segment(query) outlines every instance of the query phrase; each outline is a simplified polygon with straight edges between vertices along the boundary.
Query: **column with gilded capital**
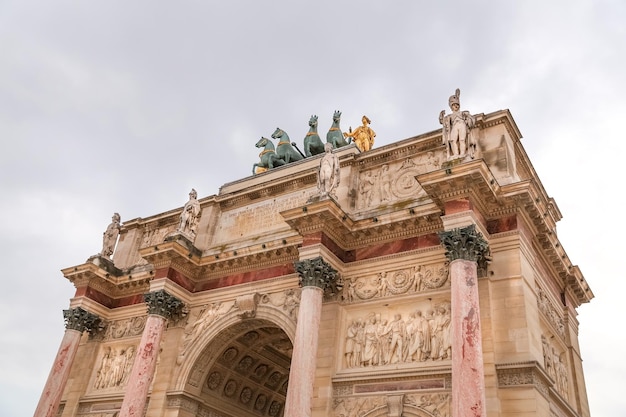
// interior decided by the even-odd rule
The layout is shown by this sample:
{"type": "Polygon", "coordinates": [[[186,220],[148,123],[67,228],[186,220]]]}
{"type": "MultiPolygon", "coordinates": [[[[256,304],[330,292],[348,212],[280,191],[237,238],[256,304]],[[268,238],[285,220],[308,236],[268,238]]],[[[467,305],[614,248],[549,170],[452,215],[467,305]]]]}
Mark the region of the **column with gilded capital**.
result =
{"type": "Polygon", "coordinates": [[[33,417],[51,417],[57,414],[57,410],[78,348],[83,330],[91,332],[100,320],[99,317],[79,307],[63,311],[65,322],[66,330],[47,381],[33,417]]]}
{"type": "Polygon", "coordinates": [[[440,233],[439,237],[446,251],[446,256],[450,262],[452,335],[452,416],[486,417],[484,370],[480,318],[478,283],[478,267],[485,265],[489,255],[489,248],[487,243],[479,232],[475,228],[475,224],[466,227],[440,233]]]}
{"type": "Polygon", "coordinates": [[[295,262],[295,268],[299,275],[299,284],[302,288],[297,324],[290,370],[289,380],[284,417],[304,417],[311,416],[311,410],[315,373],[322,305],[324,293],[336,293],[340,288],[337,272],[320,257],[312,259],[295,262]]]}
{"type": "Polygon", "coordinates": [[[138,417],[143,416],[147,400],[147,394],[155,372],[160,343],[165,329],[167,320],[178,315],[182,311],[183,303],[175,297],[162,290],[145,294],[143,295],[148,307],[148,316],[134,363],[129,377],[129,381],[118,417],[138,417]]]}

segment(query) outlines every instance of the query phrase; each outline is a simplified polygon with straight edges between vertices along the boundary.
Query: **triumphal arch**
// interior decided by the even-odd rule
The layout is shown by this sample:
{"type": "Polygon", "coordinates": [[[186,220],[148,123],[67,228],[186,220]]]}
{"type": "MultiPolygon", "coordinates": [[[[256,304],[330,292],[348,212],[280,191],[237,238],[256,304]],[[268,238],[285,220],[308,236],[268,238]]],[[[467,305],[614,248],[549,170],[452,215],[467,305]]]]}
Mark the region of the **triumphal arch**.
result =
{"type": "Polygon", "coordinates": [[[318,116],[311,117],[303,154],[281,129],[256,143],[262,150],[251,176],[223,185],[216,194],[201,196],[193,189],[183,207],[126,221],[116,212],[104,234],[102,251],[82,264],[63,269],[62,273],[77,289],[65,313],[66,331],[34,416],[75,417],[278,417],[331,416],[335,417],[590,416],[578,342],[577,307],[593,299],[593,292],[557,238],[556,225],[562,213],[543,187],[521,143],[521,133],[508,110],[474,114],[461,109],[458,89],[439,116],[440,129],[378,147],[374,145],[375,117],[364,116],[361,131],[341,133],[337,111],[324,143],[317,133],[318,116]]]}

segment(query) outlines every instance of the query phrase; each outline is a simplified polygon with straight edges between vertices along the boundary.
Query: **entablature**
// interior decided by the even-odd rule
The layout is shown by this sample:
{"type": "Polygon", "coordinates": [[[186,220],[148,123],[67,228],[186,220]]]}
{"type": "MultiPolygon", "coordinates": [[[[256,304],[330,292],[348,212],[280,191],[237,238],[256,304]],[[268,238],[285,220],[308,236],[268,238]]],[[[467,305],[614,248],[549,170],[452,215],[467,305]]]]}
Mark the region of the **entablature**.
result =
{"type": "Polygon", "coordinates": [[[313,202],[300,207],[280,212],[286,223],[303,236],[321,232],[332,238],[334,242],[346,251],[378,243],[431,233],[441,229],[442,225],[438,208],[432,205],[424,205],[391,212],[383,216],[377,216],[356,220],[348,214],[332,199],[327,199],[321,201],[313,202]]]}
{"type": "Polygon", "coordinates": [[[93,289],[112,299],[119,299],[134,293],[141,293],[147,291],[154,275],[154,271],[151,265],[146,265],[130,270],[121,270],[114,267],[111,269],[112,263],[110,260],[97,256],[89,259],[86,263],[72,267],[66,268],[62,270],[63,275],[79,289],[88,287],[93,289]]]}

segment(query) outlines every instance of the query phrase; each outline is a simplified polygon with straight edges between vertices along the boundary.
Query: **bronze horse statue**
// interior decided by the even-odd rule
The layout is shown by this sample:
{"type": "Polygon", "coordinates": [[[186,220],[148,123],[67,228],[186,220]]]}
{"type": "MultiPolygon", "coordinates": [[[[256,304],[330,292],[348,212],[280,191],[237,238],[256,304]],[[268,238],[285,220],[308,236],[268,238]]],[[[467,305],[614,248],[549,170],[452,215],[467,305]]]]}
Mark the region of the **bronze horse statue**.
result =
{"type": "Polygon", "coordinates": [[[289,137],[286,132],[279,128],[277,128],[271,136],[274,139],[278,139],[279,141],[276,147],[276,152],[279,158],[281,158],[284,162],[286,164],[300,160],[301,160],[305,157],[295,149],[290,141],[289,137]]]}
{"type": "Polygon", "coordinates": [[[253,175],[257,173],[257,168],[262,168],[259,173],[272,168],[280,166],[285,165],[285,161],[283,160],[276,154],[274,145],[271,140],[262,136],[261,139],[254,145],[258,148],[265,148],[259,155],[260,159],[259,163],[254,163],[252,169],[253,175]]]}
{"type": "Polygon", "coordinates": [[[327,143],[331,143],[334,148],[338,148],[349,145],[351,142],[351,138],[348,138],[348,141],[345,140],[340,128],[341,111],[336,110],[333,115],[333,121],[332,125],[329,130],[326,137],[327,143]]]}
{"type": "Polygon", "coordinates": [[[309,131],[306,135],[304,139],[304,152],[306,157],[309,157],[323,153],[324,153],[324,144],[321,139],[317,131],[318,121],[318,115],[312,115],[308,123],[310,127],[309,131]]]}

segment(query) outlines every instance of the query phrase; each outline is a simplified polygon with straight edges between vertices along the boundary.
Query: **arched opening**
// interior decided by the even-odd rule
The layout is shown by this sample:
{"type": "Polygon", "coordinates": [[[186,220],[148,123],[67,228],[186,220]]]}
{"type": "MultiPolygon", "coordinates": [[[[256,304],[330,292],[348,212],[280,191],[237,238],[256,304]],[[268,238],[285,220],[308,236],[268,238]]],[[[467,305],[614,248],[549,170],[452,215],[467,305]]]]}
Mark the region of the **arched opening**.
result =
{"type": "Polygon", "coordinates": [[[275,324],[269,321],[260,319],[247,319],[225,329],[205,347],[205,352],[210,354],[200,356],[209,360],[204,364],[197,364],[206,370],[202,379],[199,394],[201,407],[212,411],[221,416],[228,417],[256,417],[260,416],[279,417],[283,415],[293,345],[287,334],[275,324]]]}

